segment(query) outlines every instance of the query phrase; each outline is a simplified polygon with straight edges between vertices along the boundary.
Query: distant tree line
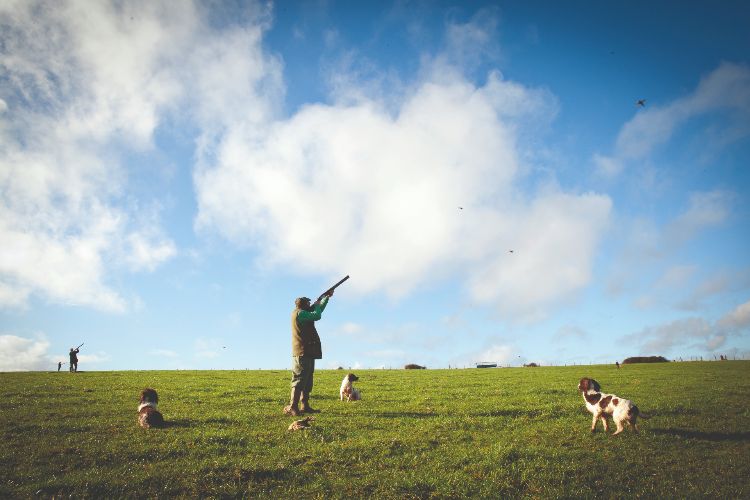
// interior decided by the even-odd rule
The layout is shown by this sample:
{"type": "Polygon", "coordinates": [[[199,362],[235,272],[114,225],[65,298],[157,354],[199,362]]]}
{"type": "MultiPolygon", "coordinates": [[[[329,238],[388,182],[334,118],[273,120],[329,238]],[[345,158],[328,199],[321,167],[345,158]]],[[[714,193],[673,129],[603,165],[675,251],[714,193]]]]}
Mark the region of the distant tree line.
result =
{"type": "Polygon", "coordinates": [[[648,363],[669,362],[669,360],[662,356],[643,356],[641,357],[630,357],[625,359],[622,363],[623,364],[648,363]]]}

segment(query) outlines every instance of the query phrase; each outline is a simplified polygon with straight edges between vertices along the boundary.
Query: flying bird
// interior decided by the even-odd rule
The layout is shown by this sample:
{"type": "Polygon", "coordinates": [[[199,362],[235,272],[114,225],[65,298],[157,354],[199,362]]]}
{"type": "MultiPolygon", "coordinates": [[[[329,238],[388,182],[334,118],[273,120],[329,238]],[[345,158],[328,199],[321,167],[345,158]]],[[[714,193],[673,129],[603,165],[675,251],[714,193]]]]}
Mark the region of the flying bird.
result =
{"type": "Polygon", "coordinates": [[[463,207],[459,206],[458,208],[459,210],[463,210],[463,207]]]}
{"type": "Polygon", "coordinates": [[[510,249],[512,250],[509,250],[509,253],[514,253],[514,250],[510,249]]]}
{"type": "Polygon", "coordinates": [[[636,103],[637,106],[645,107],[646,99],[639,99],[636,103]]]}

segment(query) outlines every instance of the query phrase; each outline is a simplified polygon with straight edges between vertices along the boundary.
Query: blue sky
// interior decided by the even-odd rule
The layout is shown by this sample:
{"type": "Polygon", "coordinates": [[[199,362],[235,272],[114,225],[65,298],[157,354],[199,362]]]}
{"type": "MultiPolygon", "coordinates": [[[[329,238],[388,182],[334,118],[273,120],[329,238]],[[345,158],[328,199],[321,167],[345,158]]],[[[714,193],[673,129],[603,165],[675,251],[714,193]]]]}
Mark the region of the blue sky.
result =
{"type": "Polygon", "coordinates": [[[82,341],[82,370],[287,368],[290,363],[290,315],[296,296],[316,296],[346,274],[352,277],[335,295],[318,326],[325,351],[319,367],[380,368],[419,362],[430,367],[470,366],[479,361],[519,364],[611,363],[635,355],[662,355],[674,359],[750,356],[750,174],[750,9],[743,4],[660,3],[442,2],[8,2],[0,8],[0,371],[51,369],[82,341]]]}

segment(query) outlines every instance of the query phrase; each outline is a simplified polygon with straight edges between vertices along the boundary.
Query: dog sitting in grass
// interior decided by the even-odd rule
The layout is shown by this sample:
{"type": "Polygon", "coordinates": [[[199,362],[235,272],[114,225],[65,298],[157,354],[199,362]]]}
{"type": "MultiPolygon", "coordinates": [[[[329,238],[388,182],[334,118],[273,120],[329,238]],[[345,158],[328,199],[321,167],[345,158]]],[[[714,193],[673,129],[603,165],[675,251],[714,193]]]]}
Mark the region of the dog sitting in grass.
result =
{"type": "Polygon", "coordinates": [[[592,413],[593,417],[591,428],[591,433],[595,432],[596,424],[598,420],[602,421],[605,433],[609,430],[606,416],[612,416],[617,428],[614,435],[618,434],[623,431],[625,422],[631,426],[635,432],[638,432],[637,421],[638,416],[647,419],[651,417],[641,412],[632,401],[620,398],[612,394],[603,394],[598,382],[590,378],[582,378],[578,385],[578,390],[582,393],[587,409],[592,413]]]}
{"type": "Polygon", "coordinates": [[[157,410],[158,398],[157,392],[151,388],[146,388],[141,391],[140,402],[138,409],[138,422],[140,426],[144,428],[161,427],[164,425],[164,420],[162,414],[157,410]]]}
{"type": "Polygon", "coordinates": [[[353,386],[353,382],[354,382],[360,379],[354,374],[350,373],[343,378],[342,383],[340,389],[340,401],[356,401],[361,399],[360,391],[353,386]]]}

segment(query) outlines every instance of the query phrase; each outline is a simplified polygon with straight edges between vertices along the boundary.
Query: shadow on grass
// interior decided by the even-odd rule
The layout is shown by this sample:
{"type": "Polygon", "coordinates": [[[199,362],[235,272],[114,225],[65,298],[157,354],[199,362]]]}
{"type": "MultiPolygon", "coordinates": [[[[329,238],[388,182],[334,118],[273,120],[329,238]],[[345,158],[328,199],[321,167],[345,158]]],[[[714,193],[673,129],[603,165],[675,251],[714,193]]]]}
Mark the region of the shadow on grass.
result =
{"type": "Polygon", "coordinates": [[[163,428],[185,428],[194,427],[195,422],[190,420],[180,419],[172,419],[168,420],[165,420],[163,428]]]}
{"type": "Polygon", "coordinates": [[[543,414],[543,412],[539,410],[510,409],[498,409],[485,412],[473,413],[472,416],[485,417],[510,417],[514,418],[525,417],[532,418],[537,417],[543,414]]]}
{"type": "Polygon", "coordinates": [[[405,412],[384,412],[374,413],[370,414],[374,417],[389,418],[434,418],[440,415],[436,413],[427,413],[413,412],[407,411],[405,412]]]}
{"type": "Polygon", "coordinates": [[[750,441],[750,432],[707,432],[683,429],[665,429],[655,428],[648,431],[656,434],[667,435],[689,439],[696,439],[708,441],[733,441],[737,442],[744,441],[750,441]]]}
{"type": "Polygon", "coordinates": [[[311,405],[313,400],[336,400],[340,399],[340,396],[336,395],[337,396],[326,394],[319,394],[311,393],[310,396],[311,405]]]}

